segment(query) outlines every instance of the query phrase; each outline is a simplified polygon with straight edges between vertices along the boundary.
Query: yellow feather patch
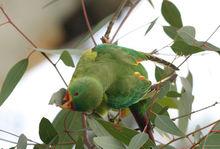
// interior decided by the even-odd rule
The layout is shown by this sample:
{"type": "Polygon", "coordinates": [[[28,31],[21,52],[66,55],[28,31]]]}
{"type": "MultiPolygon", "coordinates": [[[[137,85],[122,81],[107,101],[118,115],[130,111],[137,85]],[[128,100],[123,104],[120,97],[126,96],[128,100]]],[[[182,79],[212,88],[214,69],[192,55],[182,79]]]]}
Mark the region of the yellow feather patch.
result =
{"type": "Polygon", "coordinates": [[[93,49],[89,49],[85,51],[83,55],[84,56],[90,61],[95,61],[95,60],[97,56],[97,52],[93,51],[91,50],[93,49]]]}

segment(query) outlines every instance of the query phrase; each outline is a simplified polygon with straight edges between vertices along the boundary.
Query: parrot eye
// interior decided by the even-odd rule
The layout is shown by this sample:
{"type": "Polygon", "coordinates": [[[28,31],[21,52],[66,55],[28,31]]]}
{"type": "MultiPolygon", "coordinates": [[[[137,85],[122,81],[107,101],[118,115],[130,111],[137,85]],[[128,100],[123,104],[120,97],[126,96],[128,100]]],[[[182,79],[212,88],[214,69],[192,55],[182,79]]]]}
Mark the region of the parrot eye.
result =
{"type": "Polygon", "coordinates": [[[78,94],[80,93],[76,92],[72,95],[77,96],[78,96],[78,94]]]}

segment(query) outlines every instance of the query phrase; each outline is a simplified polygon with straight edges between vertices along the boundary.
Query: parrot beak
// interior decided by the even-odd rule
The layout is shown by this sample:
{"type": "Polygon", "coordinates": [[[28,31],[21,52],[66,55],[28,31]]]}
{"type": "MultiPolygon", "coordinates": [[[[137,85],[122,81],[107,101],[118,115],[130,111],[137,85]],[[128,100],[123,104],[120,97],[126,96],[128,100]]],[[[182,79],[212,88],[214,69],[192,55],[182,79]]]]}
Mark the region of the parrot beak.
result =
{"type": "Polygon", "coordinates": [[[70,95],[69,91],[66,91],[66,93],[63,99],[62,103],[63,104],[59,106],[64,109],[69,109],[74,110],[73,106],[74,108],[72,101],[72,97],[70,95]]]}

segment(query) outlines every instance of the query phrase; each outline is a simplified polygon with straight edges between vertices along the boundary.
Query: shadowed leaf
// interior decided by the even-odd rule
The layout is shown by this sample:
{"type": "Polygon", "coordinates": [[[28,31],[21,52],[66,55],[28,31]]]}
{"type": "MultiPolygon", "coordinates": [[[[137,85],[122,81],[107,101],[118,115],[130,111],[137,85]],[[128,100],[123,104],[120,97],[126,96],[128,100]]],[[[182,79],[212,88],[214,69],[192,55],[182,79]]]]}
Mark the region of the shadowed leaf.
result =
{"type": "Polygon", "coordinates": [[[56,144],[58,142],[58,138],[59,138],[58,134],[54,127],[50,122],[48,119],[44,118],[42,118],[39,126],[39,135],[42,141],[46,144],[56,144]]]}

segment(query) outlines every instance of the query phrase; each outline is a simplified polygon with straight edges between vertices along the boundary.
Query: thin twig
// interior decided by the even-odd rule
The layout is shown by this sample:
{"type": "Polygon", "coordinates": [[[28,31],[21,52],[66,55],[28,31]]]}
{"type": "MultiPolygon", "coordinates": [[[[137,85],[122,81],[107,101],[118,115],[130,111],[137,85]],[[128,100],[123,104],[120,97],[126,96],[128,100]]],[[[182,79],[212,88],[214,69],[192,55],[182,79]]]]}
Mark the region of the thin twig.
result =
{"type": "Polygon", "coordinates": [[[183,61],[183,62],[180,63],[177,68],[180,68],[192,55],[188,55],[183,61]]]}
{"type": "Polygon", "coordinates": [[[6,139],[0,138],[0,141],[9,142],[7,143],[17,144],[17,142],[11,141],[6,139]]]}
{"type": "Polygon", "coordinates": [[[115,22],[118,18],[124,7],[128,0],[122,0],[122,1],[119,6],[118,9],[117,9],[112,17],[111,21],[110,21],[104,36],[108,41],[109,37],[109,36],[111,32],[113,26],[115,22]]]}
{"type": "Polygon", "coordinates": [[[210,40],[210,39],[217,31],[220,27],[220,24],[214,31],[207,39],[205,42],[209,42],[207,41],[210,40]]]}
{"type": "Polygon", "coordinates": [[[161,147],[160,149],[163,149],[170,144],[179,140],[187,137],[196,133],[197,132],[198,132],[211,126],[216,124],[216,123],[220,122],[220,120],[218,120],[214,122],[205,126],[194,131],[184,136],[177,138],[174,139],[169,142],[161,147]]]}
{"type": "MultiPolygon", "coordinates": [[[[87,130],[84,131],[84,142],[88,148],[88,149],[92,149],[93,147],[93,146],[90,142],[88,137],[87,130]]],[[[84,113],[82,113],[82,125],[85,130],[87,128],[86,114],[84,113]]]]}
{"type": "MultiPolygon", "coordinates": [[[[23,38],[35,48],[38,48],[36,44],[26,35],[25,35],[23,31],[21,31],[19,27],[18,28],[16,24],[15,26],[15,24],[7,14],[4,9],[0,6],[0,9],[8,21],[8,23],[12,25],[15,29],[16,31],[20,33],[20,36],[21,34],[23,38]]],[[[57,72],[62,80],[67,87],[67,84],[60,72],[56,66],[52,61],[44,52],[40,52],[54,67],[57,72]]]]}
{"type": "Polygon", "coordinates": [[[0,27],[4,25],[9,23],[9,21],[3,23],[2,24],[1,22],[0,27]]]}
{"type": "Polygon", "coordinates": [[[187,114],[186,114],[183,115],[170,119],[174,121],[178,119],[183,118],[198,112],[208,109],[217,105],[218,104],[220,104],[219,102],[215,102],[214,104],[207,106],[198,110],[193,111],[187,114]]]}
{"type": "Polygon", "coordinates": [[[195,149],[195,147],[201,143],[208,135],[208,134],[204,136],[199,140],[199,141],[193,144],[190,148],[191,149],[195,149]]]}
{"type": "MultiPolygon", "coordinates": [[[[3,130],[0,129],[0,133],[1,132],[17,137],[18,139],[20,136],[10,132],[3,130]]],[[[37,144],[39,143],[30,139],[26,139],[30,142],[32,142],[37,144]]]]}
{"type": "Polygon", "coordinates": [[[140,1],[141,0],[138,0],[136,3],[132,4],[132,5],[124,18],[117,29],[112,38],[110,42],[111,44],[113,42],[116,36],[124,24],[127,19],[130,15],[134,9],[140,1]]]}
{"type": "Polygon", "coordinates": [[[87,13],[86,6],[85,5],[85,1],[83,0],[81,0],[82,7],[83,13],[87,27],[89,31],[91,38],[95,46],[97,46],[97,44],[94,38],[93,33],[89,20],[87,13]]]}

